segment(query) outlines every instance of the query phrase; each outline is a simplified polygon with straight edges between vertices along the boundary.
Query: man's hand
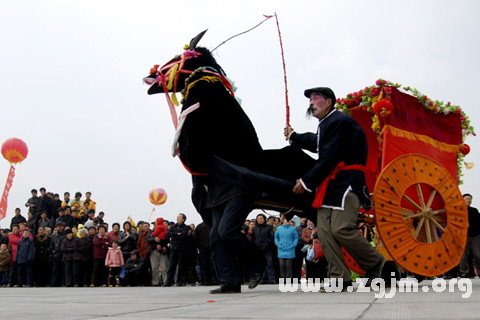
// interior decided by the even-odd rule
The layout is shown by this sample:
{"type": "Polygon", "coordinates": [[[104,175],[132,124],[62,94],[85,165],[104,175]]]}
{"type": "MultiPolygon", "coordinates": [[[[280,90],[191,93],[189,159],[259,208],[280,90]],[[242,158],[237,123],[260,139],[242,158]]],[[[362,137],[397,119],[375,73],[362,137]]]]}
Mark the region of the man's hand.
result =
{"type": "Polygon", "coordinates": [[[293,192],[296,194],[302,194],[306,191],[305,190],[299,178],[297,181],[296,179],[296,184],[293,189],[293,192]]]}
{"type": "Polygon", "coordinates": [[[286,140],[288,140],[288,139],[290,135],[294,130],[292,127],[288,126],[289,127],[285,127],[284,130],[284,135],[286,140]]]}

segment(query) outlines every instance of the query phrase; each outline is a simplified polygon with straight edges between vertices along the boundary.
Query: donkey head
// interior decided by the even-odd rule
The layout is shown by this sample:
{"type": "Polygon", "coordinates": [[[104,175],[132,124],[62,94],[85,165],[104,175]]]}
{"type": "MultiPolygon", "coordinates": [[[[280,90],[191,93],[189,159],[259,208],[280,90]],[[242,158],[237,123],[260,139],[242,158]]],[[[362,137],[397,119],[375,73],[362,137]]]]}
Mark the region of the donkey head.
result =
{"type": "Polygon", "coordinates": [[[184,52],[176,56],[162,66],[156,65],[150,69],[150,75],[144,78],[144,82],[150,85],[148,92],[148,94],[152,94],[168,92],[181,92],[185,87],[185,82],[195,70],[202,68],[218,73],[220,75],[225,75],[223,70],[207,48],[201,47],[197,47],[197,45],[207,30],[204,30],[191,40],[189,44],[186,47],[184,52]]]}

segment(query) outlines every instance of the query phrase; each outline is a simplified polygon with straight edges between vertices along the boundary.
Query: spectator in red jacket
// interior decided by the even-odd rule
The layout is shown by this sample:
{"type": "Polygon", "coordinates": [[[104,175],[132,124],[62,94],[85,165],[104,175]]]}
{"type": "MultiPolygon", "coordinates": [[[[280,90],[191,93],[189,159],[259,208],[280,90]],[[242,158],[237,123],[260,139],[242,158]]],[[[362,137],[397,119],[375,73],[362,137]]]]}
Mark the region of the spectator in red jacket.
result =
{"type": "Polygon", "coordinates": [[[106,286],[107,280],[107,270],[105,266],[105,259],[107,255],[108,249],[111,243],[111,242],[106,233],[106,230],[104,226],[98,226],[98,233],[93,238],[93,263],[92,286],[106,286]]]}
{"type": "Polygon", "coordinates": [[[111,230],[108,234],[109,239],[112,241],[119,241],[120,224],[116,222],[112,224],[112,232],[111,230]]]}
{"type": "Polygon", "coordinates": [[[10,267],[9,282],[9,286],[13,286],[17,283],[18,279],[17,268],[16,259],[18,244],[21,239],[21,235],[19,230],[18,225],[13,225],[12,228],[12,232],[8,235],[10,250],[11,248],[10,263],[11,263],[10,267]]]}

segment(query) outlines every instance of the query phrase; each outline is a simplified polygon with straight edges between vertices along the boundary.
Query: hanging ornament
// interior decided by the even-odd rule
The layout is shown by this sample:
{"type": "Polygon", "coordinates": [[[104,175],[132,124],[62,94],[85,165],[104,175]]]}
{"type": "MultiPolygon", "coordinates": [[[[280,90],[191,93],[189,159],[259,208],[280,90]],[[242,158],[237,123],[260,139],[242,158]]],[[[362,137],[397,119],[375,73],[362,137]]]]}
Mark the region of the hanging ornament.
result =
{"type": "Polygon", "coordinates": [[[472,162],[464,162],[464,167],[465,165],[466,169],[471,169],[473,168],[475,164],[472,162]]]}

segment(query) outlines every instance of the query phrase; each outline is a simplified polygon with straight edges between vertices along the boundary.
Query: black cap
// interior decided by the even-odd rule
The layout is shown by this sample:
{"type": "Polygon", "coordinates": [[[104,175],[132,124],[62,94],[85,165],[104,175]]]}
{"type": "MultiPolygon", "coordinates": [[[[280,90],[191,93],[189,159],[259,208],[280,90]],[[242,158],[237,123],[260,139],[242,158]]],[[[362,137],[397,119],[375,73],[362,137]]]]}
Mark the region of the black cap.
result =
{"type": "Polygon", "coordinates": [[[333,90],[327,87],[317,87],[309,89],[308,89],[304,91],[304,93],[305,97],[310,98],[310,95],[313,93],[318,93],[322,94],[325,98],[329,98],[332,99],[332,103],[335,104],[336,100],[335,94],[334,94],[333,90]]]}
{"type": "Polygon", "coordinates": [[[66,236],[67,234],[71,234],[74,232],[70,229],[68,229],[66,230],[65,231],[66,236]]]}

